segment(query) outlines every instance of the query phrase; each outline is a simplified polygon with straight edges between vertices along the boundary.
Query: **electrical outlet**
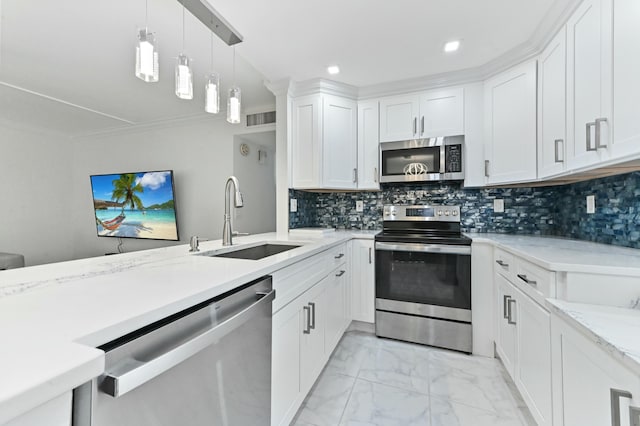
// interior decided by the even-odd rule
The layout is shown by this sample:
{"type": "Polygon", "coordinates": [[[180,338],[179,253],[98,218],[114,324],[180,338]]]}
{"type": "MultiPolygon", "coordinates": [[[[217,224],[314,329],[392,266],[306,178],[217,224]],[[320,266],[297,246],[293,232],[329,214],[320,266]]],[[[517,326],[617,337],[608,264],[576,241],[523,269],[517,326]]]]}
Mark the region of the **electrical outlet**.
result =
{"type": "Polygon", "coordinates": [[[504,211],[504,200],[502,199],[494,199],[494,212],[497,213],[503,213],[504,211]]]}
{"type": "Polygon", "coordinates": [[[356,211],[359,212],[363,212],[364,208],[364,204],[362,200],[357,200],[356,203],[356,211]]]}
{"type": "Polygon", "coordinates": [[[290,212],[297,212],[297,207],[298,209],[297,203],[297,199],[290,199],[290,212]]]}
{"type": "Polygon", "coordinates": [[[593,195],[591,195],[586,197],[586,206],[587,214],[594,214],[595,212],[595,196],[593,195]]]}

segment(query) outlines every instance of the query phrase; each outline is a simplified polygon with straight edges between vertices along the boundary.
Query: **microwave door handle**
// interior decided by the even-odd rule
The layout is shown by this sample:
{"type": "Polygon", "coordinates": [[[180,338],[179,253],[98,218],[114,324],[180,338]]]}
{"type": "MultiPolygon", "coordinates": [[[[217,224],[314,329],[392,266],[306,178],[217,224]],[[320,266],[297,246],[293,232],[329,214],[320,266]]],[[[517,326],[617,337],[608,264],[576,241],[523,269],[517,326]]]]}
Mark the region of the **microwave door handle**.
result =
{"type": "Polygon", "coordinates": [[[446,165],[445,167],[446,161],[446,157],[445,159],[446,152],[445,145],[443,144],[441,145],[440,146],[440,173],[443,174],[446,172],[446,165]]]}
{"type": "Polygon", "coordinates": [[[101,391],[115,398],[123,395],[135,389],[200,352],[255,316],[263,305],[271,303],[275,296],[275,290],[271,290],[263,297],[231,317],[207,330],[181,345],[166,352],[148,361],[143,361],[131,359],[129,364],[124,366],[116,372],[106,373],[102,378],[101,391]]]}

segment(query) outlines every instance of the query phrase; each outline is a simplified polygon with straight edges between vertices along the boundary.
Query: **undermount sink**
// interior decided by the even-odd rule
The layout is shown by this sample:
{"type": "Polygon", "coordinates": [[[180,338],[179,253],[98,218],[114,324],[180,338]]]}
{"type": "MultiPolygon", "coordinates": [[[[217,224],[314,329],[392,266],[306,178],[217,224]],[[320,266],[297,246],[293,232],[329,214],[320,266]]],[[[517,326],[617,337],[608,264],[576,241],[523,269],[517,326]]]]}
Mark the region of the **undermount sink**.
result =
{"type": "Polygon", "coordinates": [[[208,255],[210,257],[219,257],[254,260],[258,260],[290,250],[301,247],[301,245],[270,244],[268,244],[270,243],[264,244],[248,248],[241,249],[208,255]]]}

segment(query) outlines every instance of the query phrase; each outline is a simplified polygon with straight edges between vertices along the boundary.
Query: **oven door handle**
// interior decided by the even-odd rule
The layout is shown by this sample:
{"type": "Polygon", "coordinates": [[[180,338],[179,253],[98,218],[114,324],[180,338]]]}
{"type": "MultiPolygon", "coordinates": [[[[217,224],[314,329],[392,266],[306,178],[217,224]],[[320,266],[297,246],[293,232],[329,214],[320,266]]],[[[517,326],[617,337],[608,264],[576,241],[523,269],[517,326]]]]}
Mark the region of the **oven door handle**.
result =
{"type": "Polygon", "coordinates": [[[424,253],[450,254],[465,255],[471,255],[471,246],[436,244],[406,243],[396,243],[376,242],[375,245],[376,250],[387,251],[417,252],[424,253]]]}
{"type": "Polygon", "coordinates": [[[253,317],[258,313],[261,306],[272,302],[275,297],[275,289],[265,294],[257,293],[261,298],[236,314],[207,330],[181,345],[166,352],[152,359],[144,361],[131,359],[115,371],[106,373],[102,378],[101,391],[116,398],[121,396],[133,390],[193,356],[217,341],[253,317]]]}

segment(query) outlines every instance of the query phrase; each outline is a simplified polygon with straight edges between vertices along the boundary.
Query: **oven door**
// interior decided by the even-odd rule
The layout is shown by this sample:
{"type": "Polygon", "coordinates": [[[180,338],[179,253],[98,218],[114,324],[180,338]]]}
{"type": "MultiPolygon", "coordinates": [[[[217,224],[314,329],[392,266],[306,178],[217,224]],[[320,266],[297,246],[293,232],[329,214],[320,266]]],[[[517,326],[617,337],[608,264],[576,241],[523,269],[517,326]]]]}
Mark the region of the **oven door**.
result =
{"type": "Polygon", "coordinates": [[[466,310],[471,310],[471,246],[446,245],[438,244],[419,244],[376,242],[376,298],[400,302],[466,310]]]}
{"type": "Polygon", "coordinates": [[[417,140],[413,141],[395,142],[381,144],[381,171],[380,182],[389,182],[420,181],[440,180],[445,170],[445,146],[441,144],[435,145],[429,145],[427,140],[417,140]]]}

